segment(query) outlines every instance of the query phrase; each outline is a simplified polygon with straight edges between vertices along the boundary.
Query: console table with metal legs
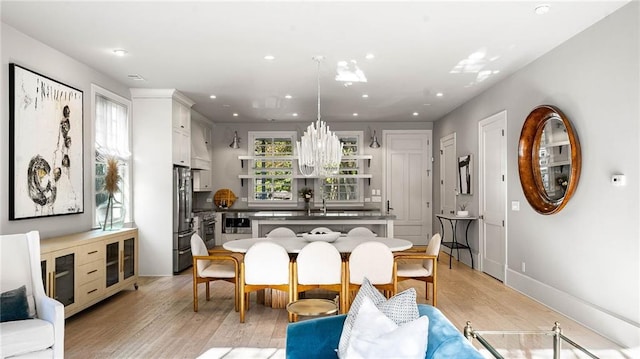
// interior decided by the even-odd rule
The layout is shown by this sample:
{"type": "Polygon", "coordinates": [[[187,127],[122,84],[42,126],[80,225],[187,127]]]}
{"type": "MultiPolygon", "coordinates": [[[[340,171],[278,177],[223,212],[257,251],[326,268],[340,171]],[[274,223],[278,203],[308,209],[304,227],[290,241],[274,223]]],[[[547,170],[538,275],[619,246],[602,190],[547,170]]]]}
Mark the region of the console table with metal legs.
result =
{"type": "Polygon", "coordinates": [[[450,248],[449,266],[451,270],[451,259],[454,248],[456,249],[458,262],[459,260],[459,249],[468,249],[471,260],[471,268],[474,269],[474,261],[471,249],[470,248],[468,240],[468,232],[471,222],[477,219],[477,217],[468,216],[464,217],[442,214],[436,214],[441,226],[443,239],[442,237],[441,247],[442,246],[450,248]],[[456,233],[459,220],[467,222],[465,230],[465,243],[458,242],[456,233]],[[443,219],[450,223],[452,232],[452,241],[445,241],[444,235],[445,231],[443,219]]]}

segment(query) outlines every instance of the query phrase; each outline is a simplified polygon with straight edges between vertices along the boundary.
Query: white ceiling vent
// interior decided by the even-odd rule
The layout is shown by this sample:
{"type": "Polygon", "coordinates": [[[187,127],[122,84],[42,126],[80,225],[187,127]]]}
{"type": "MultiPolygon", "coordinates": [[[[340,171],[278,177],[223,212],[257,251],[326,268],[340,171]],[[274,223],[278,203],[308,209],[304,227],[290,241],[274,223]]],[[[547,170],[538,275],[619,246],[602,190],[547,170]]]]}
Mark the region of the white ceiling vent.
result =
{"type": "Polygon", "coordinates": [[[137,74],[130,74],[126,76],[129,80],[140,81],[144,81],[144,78],[141,76],[137,74]]]}

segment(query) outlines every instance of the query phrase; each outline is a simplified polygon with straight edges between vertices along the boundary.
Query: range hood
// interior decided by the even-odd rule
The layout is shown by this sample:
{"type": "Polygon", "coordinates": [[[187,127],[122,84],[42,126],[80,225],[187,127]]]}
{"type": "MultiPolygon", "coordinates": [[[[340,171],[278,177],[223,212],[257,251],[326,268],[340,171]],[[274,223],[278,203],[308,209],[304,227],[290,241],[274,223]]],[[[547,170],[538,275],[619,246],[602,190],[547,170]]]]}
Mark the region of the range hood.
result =
{"type": "Polygon", "coordinates": [[[191,169],[196,170],[211,170],[211,163],[208,148],[208,143],[209,139],[205,135],[205,133],[210,133],[204,129],[198,121],[192,121],[191,126],[191,169]]]}

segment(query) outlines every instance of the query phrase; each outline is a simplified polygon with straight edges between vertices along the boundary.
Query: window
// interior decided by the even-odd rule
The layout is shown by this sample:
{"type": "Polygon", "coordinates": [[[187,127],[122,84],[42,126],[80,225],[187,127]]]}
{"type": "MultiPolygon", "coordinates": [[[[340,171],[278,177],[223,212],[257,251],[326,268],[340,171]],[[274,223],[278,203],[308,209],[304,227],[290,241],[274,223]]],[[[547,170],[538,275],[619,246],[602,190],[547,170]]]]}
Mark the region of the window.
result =
{"type": "Polygon", "coordinates": [[[337,177],[318,179],[319,186],[316,190],[320,195],[315,198],[315,203],[321,203],[323,198],[329,203],[334,203],[344,205],[363,205],[363,182],[362,178],[354,177],[349,177],[363,174],[362,167],[362,159],[349,157],[359,155],[362,147],[362,131],[349,132],[337,131],[335,133],[343,144],[343,157],[337,177]]]}
{"type": "Polygon", "coordinates": [[[94,204],[93,208],[94,218],[94,226],[98,227],[104,219],[98,218],[96,209],[101,205],[105,205],[108,199],[108,193],[104,192],[106,169],[105,157],[112,157],[118,161],[119,174],[122,179],[119,185],[120,190],[114,194],[114,200],[123,207],[126,223],[132,222],[131,189],[131,164],[130,141],[130,114],[131,102],[126,99],[96,85],[92,85],[92,106],[94,117],[93,125],[94,145],[94,154],[93,159],[95,171],[94,176],[94,204]]]}
{"type": "Polygon", "coordinates": [[[295,205],[297,201],[296,185],[294,179],[294,143],[296,134],[294,130],[284,132],[249,132],[249,153],[254,157],[250,162],[249,174],[253,176],[249,193],[251,204],[270,204],[295,205]]]}

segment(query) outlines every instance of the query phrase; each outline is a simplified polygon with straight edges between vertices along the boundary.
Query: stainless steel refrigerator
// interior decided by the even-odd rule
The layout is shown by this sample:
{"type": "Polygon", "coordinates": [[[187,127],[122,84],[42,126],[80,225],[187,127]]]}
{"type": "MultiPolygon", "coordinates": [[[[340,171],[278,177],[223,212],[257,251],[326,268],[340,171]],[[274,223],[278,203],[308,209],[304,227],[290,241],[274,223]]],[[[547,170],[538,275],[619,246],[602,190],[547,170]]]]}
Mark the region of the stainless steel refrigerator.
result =
{"type": "Polygon", "coordinates": [[[192,265],[192,258],[190,242],[191,237],[195,232],[193,227],[192,212],[192,185],[190,168],[175,166],[173,170],[173,269],[174,273],[178,273],[192,265]]]}

